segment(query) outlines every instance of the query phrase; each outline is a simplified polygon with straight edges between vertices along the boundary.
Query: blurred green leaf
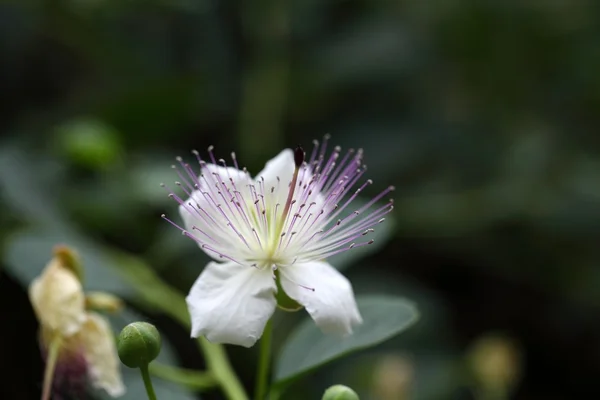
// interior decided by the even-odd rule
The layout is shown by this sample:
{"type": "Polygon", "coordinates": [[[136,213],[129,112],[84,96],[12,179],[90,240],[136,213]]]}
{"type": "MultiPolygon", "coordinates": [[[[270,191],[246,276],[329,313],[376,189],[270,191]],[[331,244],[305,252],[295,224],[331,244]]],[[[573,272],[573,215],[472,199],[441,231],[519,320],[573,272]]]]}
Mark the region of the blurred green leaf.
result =
{"type": "Polygon", "coordinates": [[[403,298],[388,296],[373,295],[369,296],[358,297],[357,301],[363,320],[363,324],[355,328],[353,335],[342,338],[323,334],[316,326],[312,320],[306,319],[290,336],[284,345],[276,363],[275,376],[276,386],[281,386],[306,373],[324,364],[349,353],[376,345],[404,331],[418,320],[418,312],[414,304],[403,298]]]}
{"type": "Polygon", "coordinates": [[[131,285],[127,284],[115,269],[119,266],[98,246],[74,232],[66,230],[34,229],[29,229],[18,232],[7,239],[4,255],[4,261],[7,267],[7,272],[14,277],[25,287],[38,275],[53,256],[52,250],[54,246],[60,243],[65,244],[75,249],[80,255],[83,263],[85,280],[84,285],[85,290],[96,290],[109,292],[122,297],[127,297],[133,294],[131,285]]]}
{"type": "Polygon", "coordinates": [[[56,196],[58,191],[51,186],[56,182],[56,177],[60,172],[61,168],[57,163],[45,158],[35,158],[27,155],[24,150],[12,143],[2,142],[0,146],[0,195],[20,218],[38,223],[50,224],[57,227],[64,226],[64,219],[58,209],[56,196]]]}
{"type": "MultiPolygon", "coordinates": [[[[141,263],[138,259],[95,242],[78,231],[58,207],[53,186],[58,184],[57,179],[60,168],[48,158],[32,159],[16,143],[5,143],[0,149],[0,187],[4,190],[0,192],[13,211],[33,227],[19,231],[7,237],[2,255],[8,273],[13,276],[25,287],[37,276],[52,257],[52,248],[57,244],[62,243],[72,247],[81,255],[86,279],[84,286],[86,290],[97,290],[109,292],[133,301],[142,301],[146,295],[151,299],[159,298],[164,299],[165,292],[161,281],[148,266],[136,267],[141,263]],[[157,284],[156,293],[151,290],[146,278],[157,284]],[[12,172],[16,169],[20,172],[17,176],[12,172]]],[[[177,296],[172,293],[168,303],[175,310],[179,321],[186,325],[188,318],[184,300],[177,304],[172,299],[177,296]]]]}
{"type": "Polygon", "coordinates": [[[121,266],[121,271],[124,277],[134,288],[136,296],[134,299],[140,307],[148,310],[162,312],[174,319],[188,329],[191,325],[184,295],[163,281],[149,265],[139,258],[120,252],[113,252],[111,255],[117,264],[121,266]]]}
{"type": "Polygon", "coordinates": [[[24,221],[34,226],[20,231],[8,236],[3,253],[3,259],[7,267],[7,271],[25,287],[37,276],[52,257],[52,248],[60,243],[73,247],[81,255],[85,271],[86,280],[85,284],[86,290],[98,290],[110,292],[122,297],[131,296],[133,292],[130,285],[124,281],[117,271],[119,267],[108,255],[105,249],[86,237],[77,230],[59,208],[55,195],[60,166],[45,158],[35,159],[27,156],[18,146],[8,144],[0,149],[0,185],[3,189],[1,193],[10,206],[24,221]],[[19,175],[13,173],[15,168],[19,170],[19,175]]]}
{"type": "Polygon", "coordinates": [[[177,204],[168,198],[168,193],[165,189],[160,187],[160,183],[164,183],[168,185],[174,185],[173,182],[177,180],[177,175],[170,166],[174,164],[175,157],[168,158],[161,154],[152,153],[138,159],[130,166],[131,182],[128,182],[130,189],[134,184],[132,195],[147,205],[164,207],[166,205],[177,204]]]}

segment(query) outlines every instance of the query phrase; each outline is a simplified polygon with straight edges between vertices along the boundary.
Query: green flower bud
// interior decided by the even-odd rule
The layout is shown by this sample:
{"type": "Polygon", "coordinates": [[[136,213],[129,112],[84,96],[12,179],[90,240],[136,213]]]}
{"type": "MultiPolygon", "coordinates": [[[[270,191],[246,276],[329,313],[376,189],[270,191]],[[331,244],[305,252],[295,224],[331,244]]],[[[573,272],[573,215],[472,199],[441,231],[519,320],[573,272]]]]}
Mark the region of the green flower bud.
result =
{"type": "Polygon", "coordinates": [[[154,325],[144,322],[135,322],[126,326],[120,333],[117,340],[117,346],[119,358],[123,364],[131,368],[138,368],[146,366],[157,357],[160,352],[161,344],[161,338],[159,333],[154,325]]]}
{"type": "Polygon", "coordinates": [[[355,391],[348,387],[343,385],[334,385],[327,389],[323,395],[322,400],[359,400],[359,396],[357,395],[355,391]]]}

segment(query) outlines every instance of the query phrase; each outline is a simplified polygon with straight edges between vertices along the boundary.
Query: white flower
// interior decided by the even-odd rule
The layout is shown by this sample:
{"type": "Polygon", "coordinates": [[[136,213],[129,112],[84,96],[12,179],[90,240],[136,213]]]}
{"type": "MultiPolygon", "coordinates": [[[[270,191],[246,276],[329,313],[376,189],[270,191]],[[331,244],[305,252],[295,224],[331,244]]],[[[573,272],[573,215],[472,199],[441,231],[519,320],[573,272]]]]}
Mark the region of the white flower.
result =
{"type": "Polygon", "coordinates": [[[122,382],[114,335],[107,320],[99,314],[86,310],[86,300],[81,283],[73,268],[69,267],[69,261],[73,258],[72,251],[64,247],[58,247],[55,251],[55,256],[46,267],[40,276],[33,280],[29,288],[29,297],[40,325],[40,333],[43,351],[46,352],[54,340],[59,339],[61,344],[55,370],[53,386],[55,391],[65,392],[76,397],[83,396],[89,380],[93,387],[103,389],[112,397],[118,397],[124,394],[125,388],[122,382]]]}
{"type": "Polygon", "coordinates": [[[257,341],[277,304],[275,294],[279,284],[286,294],[304,307],[323,332],[343,335],[350,334],[353,326],[362,323],[350,282],[324,259],[335,254],[372,243],[364,239],[392,208],[392,201],[371,211],[374,204],[394,188],[389,187],[365,205],[342,219],[337,218],[345,210],[351,210],[351,202],[370,181],[357,185],[365,170],[361,162],[362,152],[351,150],[342,157],[338,147],[326,158],[327,139],[320,146],[317,141],[308,161],[304,161],[304,153],[300,147],[294,151],[287,149],[266,164],[265,168],[253,180],[245,168],[240,170],[234,153],[232,153],[233,167],[227,165],[223,159],[216,160],[211,147],[208,152],[212,163],[207,163],[194,151],[201,167],[200,177],[178,157],[179,167],[175,167],[181,181],[175,183],[187,194],[185,200],[169,189],[170,196],[178,202],[184,229],[162,216],[199,244],[200,248],[215,260],[206,266],[190,290],[187,301],[192,323],[192,337],[205,335],[209,341],[234,344],[250,347],[257,341]]]}

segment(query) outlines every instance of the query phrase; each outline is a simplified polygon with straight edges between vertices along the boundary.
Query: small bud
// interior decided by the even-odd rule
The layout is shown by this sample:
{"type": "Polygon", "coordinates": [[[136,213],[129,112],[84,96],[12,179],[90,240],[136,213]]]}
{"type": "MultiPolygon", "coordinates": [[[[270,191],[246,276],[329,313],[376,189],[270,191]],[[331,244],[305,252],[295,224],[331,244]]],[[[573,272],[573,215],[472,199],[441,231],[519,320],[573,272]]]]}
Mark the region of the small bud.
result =
{"type": "Polygon", "coordinates": [[[359,400],[359,398],[355,391],[348,387],[343,385],[334,385],[327,389],[323,395],[322,400],[359,400]]]}
{"type": "Polygon", "coordinates": [[[375,365],[373,371],[373,397],[382,400],[406,400],[411,398],[411,388],[414,383],[415,374],[413,362],[407,357],[399,354],[387,354],[380,359],[375,365]]]}
{"type": "Polygon", "coordinates": [[[522,362],[522,357],[520,349],[516,342],[509,337],[497,334],[488,334],[475,341],[470,350],[467,356],[467,360],[474,376],[481,389],[489,393],[506,393],[511,391],[519,380],[521,374],[522,362]]]}
{"type": "Polygon", "coordinates": [[[123,301],[119,298],[111,294],[104,292],[91,292],[86,295],[85,302],[86,309],[90,310],[101,311],[99,312],[117,313],[123,309],[123,301]]]}
{"type": "Polygon", "coordinates": [[[123,364],[131,368],[138,368],[146,366],[157,357],[160,352],[161,344],[160,334],[154,325],[144,322],[135,322],[126,326],[120,333],[117,340],[117,346],[119,358],[123,364]]]}

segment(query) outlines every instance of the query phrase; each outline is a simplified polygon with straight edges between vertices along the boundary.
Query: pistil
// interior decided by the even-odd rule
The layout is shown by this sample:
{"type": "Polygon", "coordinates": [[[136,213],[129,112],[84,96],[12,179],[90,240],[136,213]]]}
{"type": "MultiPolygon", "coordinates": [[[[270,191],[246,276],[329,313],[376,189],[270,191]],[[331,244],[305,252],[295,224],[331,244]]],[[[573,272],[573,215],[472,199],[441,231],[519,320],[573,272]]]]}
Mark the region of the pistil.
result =
{"type": "MultiPolygon", "coordinates": [[[[304,152],[302,147],[298,146],[294,152],[294,159],[295,167],[287,198],[283,212],[280,221],[281,221],[281,225],[277,231],[281,231],[285,225],[291,206],[293,203],[293,197],[297,181],[300,168],[304,160],[304,152]]],[[[286,234],[283,231],[282,234],[286,234]]]]}

